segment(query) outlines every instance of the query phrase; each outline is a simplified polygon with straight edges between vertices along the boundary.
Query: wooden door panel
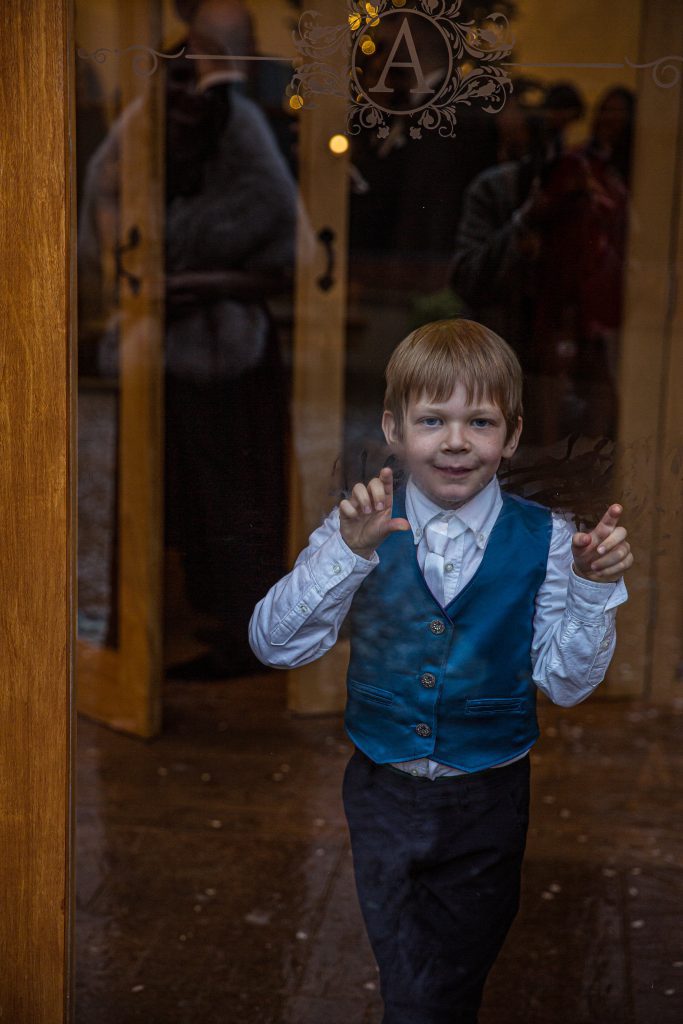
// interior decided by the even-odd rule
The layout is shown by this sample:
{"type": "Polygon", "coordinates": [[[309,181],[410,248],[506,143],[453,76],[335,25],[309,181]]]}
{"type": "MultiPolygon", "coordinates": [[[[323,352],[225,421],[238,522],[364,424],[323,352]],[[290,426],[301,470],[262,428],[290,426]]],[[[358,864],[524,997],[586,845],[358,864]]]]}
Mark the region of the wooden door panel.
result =
{"type": "Polygon", "coordinates": [[[76,580],[75,413],[76,365],[71,244],[74,222],[70,176],[74,137],[70,5],[62,0],[16,0],[3,6],[3,29],[0,35],[0,87],[3,115],[3,154],[0,163],[0,230],[4,263],[0,277],[0,478],[3,537],[0,547],[0,629],[3,647],[0,711],[0,1020],[20,1024],[54,1024],[68,1019],[71,1005],[72,852],[72,750],[74,727],[72,704],[76,580]]]}
{"type": "MultiPolygon", "coordinates": [[[[346,130],[347,100],[333,95],[319,95],[313,108],[301,112],[299,142],[299,186],[306,223],[300,226],[296,283],[292,417],[293,448],[290,475],[290,563],[307,543],[308,534],[320,524],[323,515],[330,510],[329,480],[342,448],[347,301],[347,233],[349,153],[333,153],[328,144],[331,136],[346,130]],[[328,260],[324,237],[331,239],[333,264],[332,287],[321,287],[328,260]],[[311,227],[318,247],[312,254],[307,238],[311,227]]],[[[304,713],[341,711],[345,700],[345,671],[348,660],[348,641],[340,641],[333,650],[317,661],[289,673],[288,702],[290,709],[304,713]]],[[[333,24],[339,17],[339,5],[327,0],[316,6],[324,23],[333,24]]],[[[346,58],[345,53],[334,55],[341,64],[346,58]]]]}
{"type": "MultiPolygon", "coordinates": [[[[116,557],[111,600],[115,603],[116,647],[99,646],[81,637],[78,647],[78,710],[109,726],[147,738],[159,731],[161,709],[162,638],[163,492],[162,466],[163,437],[163,73],[144,77],[139,62],[127,59],[118,64],[121,114],[105,144],[109,150],[104,170],[89,188],[112,188],[106,199],[96,194],[87,197],[94,210],[93,222],[100,228],[98,258],[116,279],[102,290],[115,298],[118,336],[117,485],[115,489],[116,557]]],[[[133,44],[158,48],[162,30],[162,9],[158,0],[117,4],[111,1],[121,50],[133,44]]]]}

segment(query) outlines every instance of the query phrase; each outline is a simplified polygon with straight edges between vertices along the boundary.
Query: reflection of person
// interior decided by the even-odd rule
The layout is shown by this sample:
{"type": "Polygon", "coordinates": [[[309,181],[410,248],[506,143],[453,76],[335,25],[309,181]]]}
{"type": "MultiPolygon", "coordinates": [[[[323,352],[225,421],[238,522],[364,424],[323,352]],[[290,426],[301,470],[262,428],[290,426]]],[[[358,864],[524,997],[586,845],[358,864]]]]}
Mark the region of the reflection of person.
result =
{"type": "MultiPolygon", "coordinates": [[[[166,674],[183,678],[219,678],[259,667],[245,640],[250,586],[263,575],[275,581],[282,570],[286,510],[280,495],[285,491],[286,387],[274,322],[266,298],[291,287],[297,214],[297,190],[285,160],[259,107],[243,93],[243,77],[226,54],[243,54],[253,40],[248,12],[239,0],[203,0],[193,3],[185,55],[166,64],[165,377],[165,543],[181,552],[187,597],[194,611],[212,617],[216,626],[205,635],[212,648],[198,658],[172,667],[166,674]],[[246,579],[242,569],[245,558],[252,570],[246,579]],[[252,425],[258,420],[261,433],[257,439],[252,425]]],[[[90,163],[80,241],[84,273],[115,246],[119,151],[123,122],[135,117],[140,105],[130,104],[90,163]]],[[[109,331],[109,344],[100,345],[100,368],[115,372],[115,332],[109,331]]]]}
{"type": "Polygon", "coordinates": [[[294,182],[261,110],[242,92],[240,71],[221,55],[248,52],[252,26],[243,4],[228,0],[203,0],[196,8],[189,24],[188,51],[204,55],[202,59],[173,61],[168,71],[166,268],[167,272],[166,481],[166,539],[181,549],[188,597],[193,609],[218,620],[216,629],[205,635],[212,647],[205,655],[169,668],[168,677],[207,678],[238,674],[258,665],[245,642],[249,582],[241,570],[245,557],[257,576],[276,579],[281,571],[284,548],[285,506],[272,494],[285,492],[286,392],[276,332],[266,298],[292,285],[297,202],[294,182]],[[254,438],[254,419],[261,423],[262,437],[254,438]]]}
{"type": "Polygon", "coordinates": [[[612,90],[597,104],[589,142],[563,154],[546,169],[535,198],[526,213],[526,223],[539,240],[535,282],[536,292],[532,330],[536,366],[556,391],[559,401],[548,401],[544,410],[549,438],[564,426],[593,435],[614,436],[617,428],[618,400],[616,378],[618,335],[622,313],[622,285],[627,219],[627,187],[628,167],[624,159],[624,139],[630,136],[632,108],[625,103],[623,90],[612,90]],[[619,161],[619,171],[612,160],[619,161]]]}
{"type": "MultiPolygon", "coordinates": [[[[526,373],[533,374],[539,371],[533,335],[534,314],[538,291],[536,278],[540,246],[540,238],[533,218],[541,183],[564,149],[564,134],[569,124],[582,115],[583,100],[573,87],[560,83],[547,89],[544,94],[533,80],[519,79],[514,86],[517,139],[509,146],[509,124],[502,140],[501,153],[508,155],[521,150],[520,159],[509,159],[480,173],[469,185],[463,198],[462,214],[458,225],[450,271],[450,283],[465,305],[465,312],[506,338],[517,354],[526,373]]],[[[540,418],[535,418],[532,427],[534,434],[541,429],[540,418]]],[[[530,393],[525,399],[529,404],[536,396],[530,393]]]]}
{"type": "Polygon", "coordinates": [[[622,86],[616,86],[608,89],[598,100],[592,121],[590,138],[584,149],[585,153],[590,157],[593,171],[605,176],[616,174],[627,187],[630,181],[633,130],[635,111],[635,96],[631,90],[622,86]]]}
{"type": "Polygon", "coordinates": [[[631,110],[621,89],[610,92],[598,106],[589,143],[567,151],[561,134],[583,108],[570,86],[554,86],[543,103],[545,141],[541,150],[484,172],[472,184],[466,196],[451,268],[451,282],[456,292],[465,300],[467,312],[509,338],[529,376],[540,376],[527,400],[539,404],[533,427],[540,441],[551,442],[568,429],[613,437],[617,427],[617,398],[615,376],[617,333],[621,317],[621,297],[627,201],[626,184],[631,110]]]}
{"type": "Polygon", "coordinates": [[[250,625],[251,647],[265,663],[277,667],[300,666],[321,656],[334,644],[343,618],[351,611],[351,652],[345,725],[357,748],[345,771],[344,792],[359,898],[378,965],[387,1024],[441,1024],[446,1020],[475,1023],[485,981],[517,910],[529,799],[529,751],[539,734],[534,705],[537,686],[555,703],[568,707],[588,697],[603,678],[614,651],[616,607],[628,598],[621,574],[633,563],[619,505],[611,505],[591,533],[574,532],[568,521],[539,504],[500,491],[496,475],[501,459],[512,456],[521,437],[521,367],[511,348],[493,332],[469,320],[443,320],[416,329],[397,347],[388,365],[383,430],[392,450],[404,460],[408,483],[394,494],[388,467],[366,485],[359,483],[315,532],[293,568],[256,606],[250,625]]]}

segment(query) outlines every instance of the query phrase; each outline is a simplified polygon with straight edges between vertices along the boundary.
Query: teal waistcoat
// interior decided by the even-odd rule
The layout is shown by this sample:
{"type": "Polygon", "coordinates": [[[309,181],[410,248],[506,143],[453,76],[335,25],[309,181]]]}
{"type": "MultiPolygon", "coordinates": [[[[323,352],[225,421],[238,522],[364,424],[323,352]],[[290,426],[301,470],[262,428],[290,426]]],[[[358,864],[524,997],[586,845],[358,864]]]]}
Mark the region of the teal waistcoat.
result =
{"type": "MultiPolygon", "coordinates": [[[[444,609],[430,593],[418,564],[412,531],[391,534],[379,548],[379,565],[370,573],[356,593],[351,608],[351,653],[347,681],[346,730],[356,745],[377,764],[427,757],[468,772],[486,769],[525,752],[537,739],[536,688],[532,678],[531,650],[535,596],[545,577],[552,529],[551,511],[536,503],[502,492],[503,505],[491,532],[480,565],[469,582],[444,609]]],[[[405,517],[405,493],[401,490],[394,495],[393,517],[405,517]]]]}

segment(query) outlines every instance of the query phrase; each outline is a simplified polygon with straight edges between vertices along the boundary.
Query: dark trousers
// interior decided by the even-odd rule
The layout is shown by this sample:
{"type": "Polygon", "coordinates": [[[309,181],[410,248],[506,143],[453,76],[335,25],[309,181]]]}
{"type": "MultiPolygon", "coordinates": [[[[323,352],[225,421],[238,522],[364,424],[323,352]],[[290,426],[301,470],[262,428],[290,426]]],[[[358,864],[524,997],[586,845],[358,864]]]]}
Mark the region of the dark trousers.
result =
{"type": "Polygon", "coordinates": [[[370,942],[379,967],[381,991],[385,1006],[383,1024],[476,1024],[484,984],[518,909],[521,868],[527,834],[529,798],[529,757],[495,770],[430,781],[377,765],[356,749],[346,768],[342,794],[350,833],[357,890],[370,942]]]}

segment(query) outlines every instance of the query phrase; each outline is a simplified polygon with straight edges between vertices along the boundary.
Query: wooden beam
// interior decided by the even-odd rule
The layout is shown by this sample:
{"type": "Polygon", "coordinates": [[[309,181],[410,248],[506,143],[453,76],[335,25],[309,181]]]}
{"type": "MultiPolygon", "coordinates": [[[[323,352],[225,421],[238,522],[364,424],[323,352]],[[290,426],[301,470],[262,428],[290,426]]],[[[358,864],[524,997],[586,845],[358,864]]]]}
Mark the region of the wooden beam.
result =
{"type": "MultiPolygon", "coordinates": [[[[91,204],[111,207],[111,236],[99,239],[103,261],[119,247],[133,246],[125,254],[125,272],[138,280],[134,289],[128,276],[111,283],[118,298],[119,354],[118,407],[118,503],[115,512],[118,522],[118,556],[113,598],[118,608],[118,644],[115,651],[80,641],[78,667],[78,710],[110,726],[147,739],[160,731],[161,720],[163,548],[163,395],[164,287],[163,264],[164,238],[164,70],[145,77],[134,58],[127,57],[118,63],[118,83],[122,113],[108,140],[109,152],[105,162],[112,179],[101,173],[92,186],[91,204]]],[[[157,48],[162,35],[162,6],[160,0],[126,0],[117,6],[118,49],[136,45],[157,48]]]]}
{"type": "MultiPolygon", "coordinates": [[[[122,107],[140,105],[122,133],[119,170],[120,204],[120,243],[125,241],[133,228],[140,232],[141,243],[127,258],[127,267],[141,282],[137,296],[124,282],[120,283],[121,336],[120,343],[119,476],[120,485],[119,538],[120,710],[132,718],[135,734],[148,737],[158,733],[161,723],[163,541],[163,387],[164,291],[163,275],[164,171],[163,161],[164,121],[164,73],[141,80],[132,61],[120,64],[122,107]]],[[[162,37],[162,8],[158,0],[136,0],[122,4],[120,27],[122,46],[143,41],[153,48],[162,37]]]]}
{"type": "MultiPolygon", "coordinates": [[[[304,107],[300,114],[299,158],[302,213],[299,235],[296,284],[292,413],[292,454],[290,478],[290,561],[294,559],[333,504],[331,490],[332,470],[343,448],[344,374],[346,341],[348,153],[334,154],[328,144],[331,136],[346,130],[347,99],[331,95],[318,95],[311,109],[304,107]],[[331,244],[334,262],[331,288],[320,287],[328,267],[325,243],[318,236],[323,229],[331,230],[331,244]],[[311,253],[311,231],[317,247],[311,253]]],[[[288,674],[288,704],[291,710],[308,713],[339,711],[344,706],[347,645],[341,645],[320,660],[288,674]]],[[[316,6],[326,24],[333,24],[345,15],[333,0],[326,0],[316,6]]],[[[334,54],[343,68],[346,55],[334,54]]]]}
{"type": "Polygon", "coordinates": [[[72,704],[76,612],[75,363],[72,239],[75,235],[71,189],[74,127],[70,6],[65,0],[5,0],[0,38],[0,86],[3,123],[3,154],[0,163],[0,307],[0,497],[3,537],[0,547],[0,629],[3,639],[2,678],[0,682],[0,906],[0,1020],[18,1024],[56,1024],[70,1017],[70,996],[72,803],[71,798],[73,721],[72,704]]]}
{"type": "MultiPolygon", "coordinates": [[[[668,299],[663,335],[663,370],[659,408],[660,420],[660,442],[657,453],[656,493],[658,498],[652,549],[653,589],[657,599],[651,641],[651,674],[646,692],[649,698],[660,703],[683,698],[683,502],[683,343],[683,85],[679,85],[673,96],[668,120],[671,132],[671,156],[674,166],[667,263],[668,299]]],[[[667,21],[667,34],[671,45],[673,29],[676,49],[665,52],[683,53],[683,8],[678,4],[672,4],[667,21]]]]}
{"type": "MultiPolygon", "coordinates": [[[[624,519],[636,560],[626,579],[630,600],[618,611],[618,648],[608,676],[608,691],[621,695],[638,695],[667,700],[682,688],[675,678],[680,668],[683,613],[683,533],[681,529],[681,471],[675,459],[683,439],[680,390],[683,379],[683,299],[680,284],[683,250],[681,230],[681,208],[683,91],[680,82],[672,88],[663,88],[648,69],[640,71],[637,107],[628,253],[618,389],[620,398],[618,483],[614,498],[624,502],[624,519]]],[[[660,5],[644,4],[639,64],[652,61],[668,53],[683,52],[683,10],[677,0],[665,0],[660,5]]]]}

